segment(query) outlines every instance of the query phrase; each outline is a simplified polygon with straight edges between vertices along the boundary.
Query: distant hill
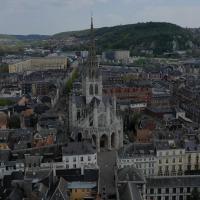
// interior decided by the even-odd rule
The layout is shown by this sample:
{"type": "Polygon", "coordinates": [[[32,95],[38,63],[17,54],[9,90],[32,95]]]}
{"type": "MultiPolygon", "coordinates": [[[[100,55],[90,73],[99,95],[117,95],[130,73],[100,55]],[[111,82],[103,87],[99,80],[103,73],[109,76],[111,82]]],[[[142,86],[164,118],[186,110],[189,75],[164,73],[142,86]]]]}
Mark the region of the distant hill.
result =
{"type": "Polygon", "coordinates": [[[50,37],[47,35],[39,35],[35,34],[31,35],[12,35],[0,34],[0,43],[7,43],[9,44],[13,42],[15,43],[16,42],[28,42],[35,41],[46,40],[50,37]]]}
{"type": "MultiPolygon", "coordinates": [[[[183,28],[174,24],[162,22],[149,22],[147,23],[141,23],[125,25],[121,25],[112,27],[106,27],[95,29],[95,33],[97,46],[99,53],[103,50],[112,49],[129,49],[135,55],[139,55],[144,52],[153,52],[154,55],[162,54],[166,52],[170,52],[180,50],[188,50],[189,52],[200,49],[200,29],[183,28]]],[[[0,35],[0,45],[5,45],[9,46],[16,45],[20,45],[21,47],[25,44],[46,45],[46,47],[54,48],[58,48],[62,47],[64,50],[83,49],[87,49],[90,35],[90,30],[82,30],[80,31],[63,32],[51,36],[45,35],[39,35],[35,34],[31,35],[0,35]],[[41,42],[44,40],[48,42],[45,43],[41,42]]]]}
{"type": "MultiPolygon", "coordinates": [[[[116,26],[112,27],[107,27],[99,28],[95,30],[97,45],[101,50],[106,49],[129,49],[134,52],[140,52],[143,50],[152,50],[156,54],[161,54],[164,52],[170,52],[174,50],[186,50],[199,47],[200,45],[199,35],[197,29],[189,29],[183,28],[174,24],[169,23],[155,22],[150,22],[146,23],[142,23],[116,26]]],[[[89,35],[89,30],[84,30],[82,31],[78,31],[59,33],[52,36],[53,39],[60,40],[67,40],[70,38],[75,38],[75,41],[79,41],[81,46],[88,43],[89,35]]]]}
{"type": "Polygon", "coordinates": [[[41,35],[33,34],[31,35],[14,35],[15,38],[22,41],[30,41],[41,40],[45,40],[49,38],[51,36],[45,35],[41,35]]]}

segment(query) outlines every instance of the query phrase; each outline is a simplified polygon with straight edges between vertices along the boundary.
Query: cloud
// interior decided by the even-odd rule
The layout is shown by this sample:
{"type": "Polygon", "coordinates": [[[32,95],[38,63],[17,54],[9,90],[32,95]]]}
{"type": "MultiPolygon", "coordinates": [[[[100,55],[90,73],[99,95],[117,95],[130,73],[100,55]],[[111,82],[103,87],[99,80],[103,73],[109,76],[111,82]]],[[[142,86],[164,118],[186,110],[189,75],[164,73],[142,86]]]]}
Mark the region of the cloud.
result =
{"type": "Polygon", "coordinates": [[[37,33],[50,34],[62,31],[85,29],[89,27],[89,20],[91,11],[93,11],[95,18],[95,25],[96,27],[116,25],[130,23],[135,23],[143,21],[166,21],[176,23],[183,26],[194,27],[199,27],[200,9],[200,0],[123,0],[0,0],[0,21],[1,33],[25,34],[32,33],[37,33]]]}

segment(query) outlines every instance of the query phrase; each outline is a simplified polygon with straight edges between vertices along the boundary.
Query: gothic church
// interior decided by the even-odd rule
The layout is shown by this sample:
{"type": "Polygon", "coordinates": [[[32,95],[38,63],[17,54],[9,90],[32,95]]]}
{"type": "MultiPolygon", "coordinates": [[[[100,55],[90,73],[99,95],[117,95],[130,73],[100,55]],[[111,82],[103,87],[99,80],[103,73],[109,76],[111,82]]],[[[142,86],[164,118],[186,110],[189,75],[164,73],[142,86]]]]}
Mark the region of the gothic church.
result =
{"type": "Polygon", "coordinates": [[[123,122],[121,118],[117,116],[116,107],[116,99],[111,97],[104,96],[102,93],[102,76],[101,72],[96,55],[95,45],[95,41],[93,23],[93,18],[91,21],[91,36],[89,52],[88,58],[86,63],[82,67],[82,96],[71,95],[69,106],[69,112],[70,126],[71,136],[76,140],[91,140],[96,146],[98,152],[104,149],[110,150],[114,149],[118,149],[123,146],[123,122]]]}

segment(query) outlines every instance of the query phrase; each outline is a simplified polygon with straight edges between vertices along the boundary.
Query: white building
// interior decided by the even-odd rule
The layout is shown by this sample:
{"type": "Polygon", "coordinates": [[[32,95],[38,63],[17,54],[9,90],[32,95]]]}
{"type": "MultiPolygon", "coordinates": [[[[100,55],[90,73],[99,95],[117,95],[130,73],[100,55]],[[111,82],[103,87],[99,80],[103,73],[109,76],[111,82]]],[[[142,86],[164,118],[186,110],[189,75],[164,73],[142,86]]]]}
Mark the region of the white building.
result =
{"type": "Polygon", "coordinates": [[[10,64],[9,65],[9,73],[21,73],[31,71],[41,71],[55,69],[66,69],[67,67],[67,58],[63,57],[45,57],[43,58],[32,58],[27,60],[14,63],[10,64]]]}
{"type": "Polygon", "coordinates": [[[156,147],[157,167],[157,175],[162,176],[173,176],[180,175],[184,174],[185,168],[185,156],[186,158],[185,152],[185,148],[178,145],[173,141],[175,140],[170,140],[166,141],[157,141],[156,143],[156,147]]]}
{"type": "Polygon", "coordinates": [[[109,51],[103,52],[102,56],[102,60],[108,62],[106,61],[110,61],[120,63],[129,63],[130,55],[130,51],[128,50],[115,50],[113,51],[109,51]]]}
{"type": "Polygon", "coordinates": [[[3,179],[4,176],[6,175],[10,175],[14,172],[20,172],[18,171],[24,172],[24,164],[23,162],[11,161],[6,161],[2,162],[1,160],[0,165],[0,180],[3,179]]]}
{"type": "Polygon", "coordinates": [[[71,169],[72,168],[92,167],[97,168],[97,154],[96,150],[90,143],[86,142],[72,142],[74,143],[69,143],[67,147],[63,147],[62,152],[62,160],[66,167],[67,168],[71,169]]]}
{"type": "Polygon", "coordinates": [[[200,146],[194,143],[188,142],[190,141],[185,141],[185,145],[180,145],[180,143],[173,140],[159,140],[151,144],[132,144],[124,147],[118,151],[117,162],[117,168],[123,168],[129,166],[135,167],[135,168],[140,170],[140,171],[145,177],[158,176],[181,176],[186,174],[190,174],[193,172],[200,170],[200,146]]]}
{"type": "Polygon", "coordinates": [[[117,167],[119,168],[123,168],[129,166],[133,167],[137,169],[146,177],[148,177],[156,175],[157,161],[156,155],[154,154],[153,145],[154,144],[131,144],[119,150],[117,158],[117,167]]]}

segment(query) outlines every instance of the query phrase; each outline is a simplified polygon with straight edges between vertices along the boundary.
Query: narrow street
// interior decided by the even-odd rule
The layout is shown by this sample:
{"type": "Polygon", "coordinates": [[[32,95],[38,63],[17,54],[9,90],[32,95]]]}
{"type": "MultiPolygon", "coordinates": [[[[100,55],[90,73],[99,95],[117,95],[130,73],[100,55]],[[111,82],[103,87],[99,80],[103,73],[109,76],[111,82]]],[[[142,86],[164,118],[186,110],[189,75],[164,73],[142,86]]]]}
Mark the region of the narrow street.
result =
{"type": "Polygon", "coordinates": [[[102,152],[98,153],[98,164],[100,168],[100,192],[103,200],[104,199],[112,199],[114,198],[109,198],[109,196],[113,195],[117,192],[115,190],[114,173],[114,168],[116,160],[116,151],[104,151],[106,152],[102,152]]]}

